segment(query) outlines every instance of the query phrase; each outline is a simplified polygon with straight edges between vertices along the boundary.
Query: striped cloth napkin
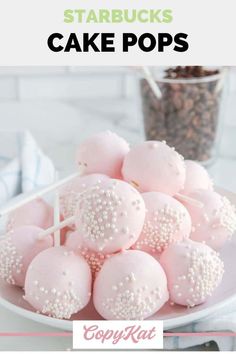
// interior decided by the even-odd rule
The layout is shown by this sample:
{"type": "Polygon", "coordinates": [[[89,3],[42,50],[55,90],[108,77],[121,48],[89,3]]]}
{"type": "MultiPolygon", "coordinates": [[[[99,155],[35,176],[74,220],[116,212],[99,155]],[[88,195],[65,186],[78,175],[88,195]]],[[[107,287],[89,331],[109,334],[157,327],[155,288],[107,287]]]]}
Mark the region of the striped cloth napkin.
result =
{"type": "Polygon", "coordinates": [[[33,137],[28,131],[16,132],[0,132],[0,206],[2,206],[14,197],[23,193],[28,193],[33,190],[54,182],[55,176],[55,169],[52,162],[42,151],[33,137]]]}

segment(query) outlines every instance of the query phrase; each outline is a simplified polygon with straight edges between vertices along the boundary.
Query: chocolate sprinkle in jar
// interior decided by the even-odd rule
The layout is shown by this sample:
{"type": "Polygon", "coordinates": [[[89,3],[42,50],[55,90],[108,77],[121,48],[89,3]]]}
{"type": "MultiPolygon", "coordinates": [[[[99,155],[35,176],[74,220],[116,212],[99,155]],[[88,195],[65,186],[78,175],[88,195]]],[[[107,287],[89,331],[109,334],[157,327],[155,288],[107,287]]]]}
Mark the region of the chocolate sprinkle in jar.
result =
{"type": "Polygon", "coordinates": [[[165,140],[169,146],[175,147],[178,152],[183,155],[185,159],[190,159],[199,161],[206,165],[210,164],[216,156],[216,150],[218,145],[219,129],[223,93],[226,69],[222,67],[217,69],[200,67],[201,66],[190,66],[182,67],[178,66],[165,69],[149,67],[151,72],[161,92],[161,97],[157,98],[151,87],[145,78],[141,78],[140,83],[145,132],[147,140],[165,140]]]}

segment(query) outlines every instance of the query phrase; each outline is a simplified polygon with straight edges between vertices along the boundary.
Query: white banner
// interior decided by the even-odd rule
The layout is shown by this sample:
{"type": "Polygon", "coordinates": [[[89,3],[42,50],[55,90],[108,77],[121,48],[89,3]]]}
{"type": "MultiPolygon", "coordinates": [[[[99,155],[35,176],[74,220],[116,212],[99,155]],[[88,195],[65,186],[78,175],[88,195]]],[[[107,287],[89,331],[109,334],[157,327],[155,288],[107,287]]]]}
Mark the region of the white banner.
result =
{"type": "Polygon", "coordinates": [[[235,17],[236,9],[236,0],[221,1],[205,0],[192,1],[186,0],[141,0],[134,1],[112,0],[39,0],[1,0],[0,23],[0,42],[1,48],[0,65],[125,65],[236,65],[235,17]]]}
{"type": "Polygon", "coordinates": [[[112,350],[121,349],[163,349],[163,321],[73,321],[73,349],[114,349],[112,350]]]}

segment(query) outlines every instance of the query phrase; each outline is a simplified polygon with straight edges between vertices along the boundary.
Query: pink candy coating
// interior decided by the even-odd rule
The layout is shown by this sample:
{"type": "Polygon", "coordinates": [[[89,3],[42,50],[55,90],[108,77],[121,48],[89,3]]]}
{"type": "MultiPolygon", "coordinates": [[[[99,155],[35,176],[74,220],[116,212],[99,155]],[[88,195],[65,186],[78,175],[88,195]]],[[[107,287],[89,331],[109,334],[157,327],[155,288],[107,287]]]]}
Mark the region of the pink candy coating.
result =
{"type": "Polygon", "coordinates": [[[146,209],[146,215],[143,230],[137,242],[133,247],[136,249],[140,249],[147,252],[156,253],[162,252],[166,248],[172,243],[175,242],[180,241],[190,236],[191,228],[191,219],[187,210],[180,202],[168,195],[156,192],[142,193],[146,209]]]}
{"type": "Polygon", "coordinates": [[[83,174],[100,173],[109,176],[113,178],[121,178],[121,169],[123,162],[124,158],[129,150],[129,146],[127,142],[116,134],[110,131],[106,131],[97,134],[89,138],[80,145],[77,151],[76,160],[77,164],[82,168],[83,174]]]}
{"type": "MultiPolygon", "coordinates": [[[[80,195],[80,194],[100,181],[102,181],[108,179],[108,177],[104,175],[100,174],[90,174],[92,175],[88,175],[74,178],[71,182],[63,186],[60,190],[60,203],[62,215],[63,215],[66,220],[68,218],[76,214],[75,213],[76,208],[80,195]]],[[[74,229],[74,225],[70,226],[74,229]]]]}
{"type": "Polygon", "coordinates": [[[186,173],[186,177],[185,181],[184,188],[181,192],[182,194],[186,194],[187,195],[195,190],[200,189],[212,190],[213,188],[212,182],[209,175],[207,171],[203,166],[196,162],[191,160],[185,160],[186,173]]]}
{"type": "Polygon", "coordinates": [[[121,180],[109,179],[97,184],[82,194],[78,204],[77,215],[75,223],[85,245],[92,250],[104,253],[113,253],[121,250],[130,248],[136,241],[141,233],[145,217],[145,207],[143,199],[139,192],[129,184],[121,180]]]}
{"type": "Polygon", "coordinates": [[[140,191],[145,192],[153,191],[160,192],[173,196],[180,191],[184,187],[185,177],[185,167],[183,159],[175,150],[163,142],[155,141],[147,141],[131,149],[130,152],[125,157],[122,170],[124,180],[134,184],[140,191]]]}
{"type": "Polygon", "coordinates": [[[68,319],[75,313],[76,313],[82,309],[88,304],[91,294],[91,273],[88,265],[83,257],[69,250],[65,246],[54,247],[42,252],[36,257],[35,257],[27,271],[25,283],[25,298],[37,311],[59,319],[63,318],[68,319]]]}
{"type": "Polygon", "coordinates": [[[191,197],[203,203],[203,207],[201,208],[188,203],[184,203],[192,219],[192,230],[190,238],[195,241],[204,242],[209,246],[216,250],[220,250],[227,240],[231,238],[236,229],[236,209],[230,202],[228,199],[213,191],[207,190],[197,190],[188,195],[191,197]]]}
{"type": "Polygon", "coordinates": [[[53,219],[54,221],[53,214],[54,214],[53,209],[50,205],[41,198],[38,198],[18,208],[9,215],[9,219],[7,227],[8,231],[24,225],[32,225],[37,226],[43,229],[47,229],[53,225],[53,219]]]}
{"type": "Polygon", "coordinates": [[[43,230],[36,226],[23,226],[15,229],[7,234],[5,238],[1,241],[0,246],[0,278],[4,279],[7,283],[17,285],[23,287],[25,279],[25,275],[29,265],[34,258],[37,254],[53,245],[53,240],[51,235],[47,236],[42,239],[39,239],[39,233],[43,230]]]}
{"type": "Polygon", "coordinates": [[[161,266],[153,257],[146,253],[141,251],[134,251],[130,250],[110,257],[105,263],[95,279],[93,295],[93,299],[95,307],[99,314],[106,319],[111,320],[141,320],[150,316],[159,310],[169,298],[167,287],[167,281],[166,276],[161,266]]]}
{"type": "Polygon", "coordinates": [[[93,278],[95,277],[100,270],[105,260],[111,255],[106,255],[100,252],[93,251],[88,248],[89,247],[83,246],[83,244],[82,239],[77,230],[73,232],[68,232],[67,237],[65,244],[65,246],[69,249],[79,253],[79,254],[83,256],[89,265],[92,273],[93,278]]]}
{"type": "Polygon", "coordinates": [[[221,282],[224,271],[224,265],[216,252],[206,245],[189,240],[187,240],[182,242],[170,245],[162,254],[160,258],[160,262],[164,269],[168,280],[168,287],[170,295],[170,300],[177,304],[190,307],[200,304],[206,301],[209,296],[211,296],[214,291],[221,282]]]}
{"type": "MultiPolygon", "coordinates": [[[[217,254],[212,248],[218,251],[236,230],[236,210],[228,200],[213,191],[211,180],[206,170],[198,163],[188,160],[184,162],[183,157],[163,142],[155,141],[148,141],[130,149],[126,141],[114,133],[107,131],[92,136],[79,146],[76,161],[83,175],[60,188],[60,206],[64,219],[76,215],[75,223],[70,226],[74,231],[67,235],[66,246],[54,247],[52,235],[38,239],[40,231],[53,225],[53,208],[40,197],[11,213],[7,227],[8,233],[5,239],[0,242],[0,277],[10,284],[25,286],[25,299],[39,312],[60,319],[68,319],[87,305],[91,296],[91,284],[94,279],[94,288],[93,299],[95,307],[101,316],[109,320],[142,320],[152,315],[160,309],[169,298],[177,304],[191,307],[203,303],[214,291],[221,281],[225,267],[217,254]],[[203,203],[203,209],[189,202],[180,203],[172,196],[178,197],[178,193],[184,194],[203,203]]],[[[67,231],[66,227],[62,231],[62,237],[67,231]]]]}

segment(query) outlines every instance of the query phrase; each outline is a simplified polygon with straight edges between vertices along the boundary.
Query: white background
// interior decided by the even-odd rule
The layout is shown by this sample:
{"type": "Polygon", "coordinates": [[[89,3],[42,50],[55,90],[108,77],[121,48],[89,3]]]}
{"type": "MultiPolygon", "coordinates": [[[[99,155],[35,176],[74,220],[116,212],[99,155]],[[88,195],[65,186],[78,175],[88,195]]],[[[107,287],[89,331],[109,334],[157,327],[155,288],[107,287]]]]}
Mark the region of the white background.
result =
{"type": "Polygon", "coordinates": [[[169,65],[173,64],[198,65],[202,64],[209,65],[236,65],[235,34],[235,14],[236,4],[235,0],[222,1],[202,0],[195,1],[183,0],[179,1],[173,0],[147,0],[143,1],[93,0],[80,1],[72,0],[20,0],[1,1],[0,24],[0,42],[1,48],[0,65],[114,65],[169,65]],[[121,33],[130,31],[139,34],[146,32],[158,33],[168,31],[173,34],[180,32],[188,33],[190,48],[187,52],[179,53],[170,49],[161,54],[156,51],[143,53],[136,47],[128,53],[121,53],[121,42],[117,41],[117,53],[55,53],[50,51],[47,46],[47,38],[51,33],[60,32],[64,34],[72,32],[88,32],[92,33],[104,31],[116,32],[117,38],[121,38],[121,33]],[[63,19],[64,10],[68,8],[122,8],[169,8],[173,9],[174,21],[170,24],[143,24],[139,23],[133,24],[99,24],[95,25],[89,24],[64,24],[63,19]]]}

